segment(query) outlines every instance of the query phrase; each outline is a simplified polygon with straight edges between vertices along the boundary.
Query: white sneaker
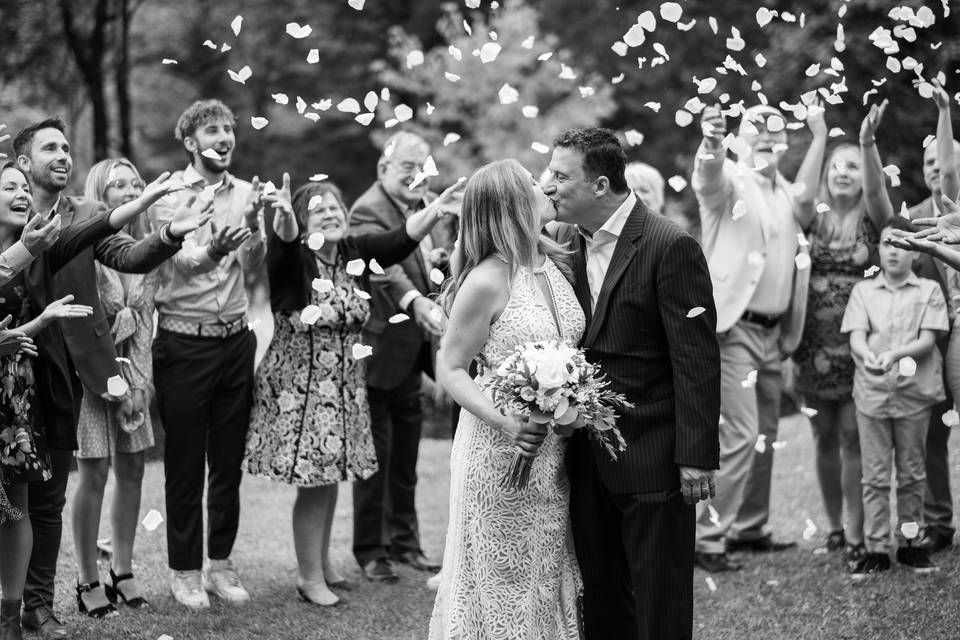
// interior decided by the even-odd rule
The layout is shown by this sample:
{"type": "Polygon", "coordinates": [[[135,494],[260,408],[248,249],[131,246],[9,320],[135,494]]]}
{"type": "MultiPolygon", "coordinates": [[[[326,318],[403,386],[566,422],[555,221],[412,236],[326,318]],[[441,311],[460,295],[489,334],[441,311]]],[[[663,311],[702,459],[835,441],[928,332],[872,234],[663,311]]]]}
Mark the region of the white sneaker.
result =
{"type": "Polygon", "coordinates": [[[211,560],[203,573],[203,586],[206,591],[215,595],[227,603],[238,605],[246,603],[250,600],[249,594],[243,586],[230,558],[223,560],[211,560]]]}
{"type": "Polygon", "coordinates": [[[192,609],[201,609],[210,607],[209,599],[201,584],[201,571],[197,570],[190,570],[186,571],[173,571],[173,578],[171,584],[171,591],[175,599],[180,603],[192,609]]]}
{"type": "Polygon", "coordinates": [[[440,586],[441,582],[441,573],[437,573],[429,578],[426,582],[427,588],[433,590],[438,590],[440,586]]]}

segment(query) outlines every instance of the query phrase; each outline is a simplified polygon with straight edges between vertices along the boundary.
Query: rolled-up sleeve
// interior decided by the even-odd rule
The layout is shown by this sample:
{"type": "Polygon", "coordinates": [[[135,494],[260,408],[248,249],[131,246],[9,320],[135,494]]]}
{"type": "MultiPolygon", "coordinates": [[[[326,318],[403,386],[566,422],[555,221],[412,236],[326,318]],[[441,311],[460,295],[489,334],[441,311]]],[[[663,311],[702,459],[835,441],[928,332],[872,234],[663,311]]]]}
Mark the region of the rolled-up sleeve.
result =
{"type": "Polygon", "coordinates": [[[18,273],[27,267],[32,261],[34,257],[21,241],[18,241],[0,255],[0,285],[6,284],[18,273]]]}

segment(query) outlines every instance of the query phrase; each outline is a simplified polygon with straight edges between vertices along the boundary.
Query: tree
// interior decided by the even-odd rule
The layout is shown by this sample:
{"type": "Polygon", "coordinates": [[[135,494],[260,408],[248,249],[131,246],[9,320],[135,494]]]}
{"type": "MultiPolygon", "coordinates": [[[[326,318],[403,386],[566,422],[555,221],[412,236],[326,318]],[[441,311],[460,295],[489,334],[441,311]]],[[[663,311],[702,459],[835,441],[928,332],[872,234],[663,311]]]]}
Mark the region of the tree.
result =
{"type": "MultiPolygon", "coordinates": [[[[540,34],[537,11],[521,0],[507,0],[499,11],[491,14],[489,24],[483,13],[476,13],[469,34],[464,30],[462,13],[450,5],[436,27],[443,40],[424,52],[423,63],[407,66],[408,53],[422,50],[421,42],[398,28],[391,31],[389,55],[394,65],[384,65],[379,77],[391,90],[394,101],[378,105],[383,120],[393,117],[397,105],[407,99],[416,110],[411,122],[401,125],[422,135],[432,143],[434,161],[451,176],[468,175],[482,163],[513,156],[537,174],[547,165],[544,150],[562,128],[594,125],[615,111],[609,85],[596,87],[599,77],[579,70],[577,79],[559,79],[566,53],[557,49],[557,38],[540,34]],[[478,53],[489,56],[497,44],[502,47],[493,60],[485,63],[478,53]],[[456,134],[460,139],[450,144],[448,134],[456,134]],[[539,152],[531,147],[536,143],[543,146],[539,152]],[[551,53],[548,60],[537,59],[551,53]]],[[[381,143],[392,131],[374,132],[373,137],[381,143]]]]}

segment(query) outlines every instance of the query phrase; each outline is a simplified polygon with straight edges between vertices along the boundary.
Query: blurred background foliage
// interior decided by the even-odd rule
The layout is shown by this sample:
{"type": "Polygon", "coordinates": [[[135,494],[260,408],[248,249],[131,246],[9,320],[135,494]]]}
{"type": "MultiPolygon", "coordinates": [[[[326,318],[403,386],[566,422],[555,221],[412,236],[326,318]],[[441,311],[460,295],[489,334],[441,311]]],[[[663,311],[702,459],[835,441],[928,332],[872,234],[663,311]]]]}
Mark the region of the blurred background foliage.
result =
{"type": "MultiPolygon", "coordinates": [[[[397,126],[419,130],[432,142],[442,185],[492,159],[510,156],[521,159],[536,175],[546,166],[547,156],[531,148],[532,143],[546,144],[562,127],[601,124],[622,132],[634,128],[646,137],[629,155],[658,167],[665,176],[688,176],[699,137],[699,126],[677,127],[673,114],[698,92],[692,78],[717,78],[717,89],[699,97],[707,103],[728,92],[730,102],[756,103],[758,90],[773,104],[798,102],[801,93],[844,80],[849,89],[840,105],[828,105],[828,124],[855,136],[864,113],[863,92],[877,88],[870,101],[891,100],[878,140],[884,163],[900,166],[902,185],[892,191],[896,205],[924,197],[920,168],[923,138],[935,130],[936,108],[916,92],[913,71],[889,72],[886,55],[867,38],[874,29],[906,24],[888,17],[893,6],[922,7],[924,2],[875,0],[770,0],[750,2],[681,1],[683,30],[660,16],[660,4],[637,0],[507,0],[494,7],[490,0],[482,0],[477,8],[439,0],[367,0],[359,12],[342,0],[0,0],[0,120],[12,131],[48,113],[66,116],[75,150],[74,190],[78,190],[87,167],[102,156],[129,155],[148,177],[183,166],[185,157],[172,132],[177,116],[190,101],[204,97],[220,97],[237,112],[239,127],[234,172],[244,178],[256,174],[278,182],[280,171],[290,170],[296,185],[316,173],[328,173],[352,200],[372,182],[379,144],[391,131],[383,127],[400,103],[412,107],[412,119],[397,126]],[[656,30],[621,57],[611,47],[647,9],[656,17],[656,30]],[[378,97],[373,122],[366,127],[336,106],[350,96],[361,104],[370,91],[378,97]],[[828,69],[833,55],[844,65],[838,76],[804,73],[812,63],[828,69]],[[503,49],[486,65],[473,53],[494,39],[503,49]],[[295,40],[284,32],[289,21],[312,26],[309,37],[295,40]],[[506,83],[518,92],[517,102],[501,105],[497,94],[506,83]],[[738,29],[745,48],[734,52],[726,46],[732,28],[738,29]],[[729,54],[747,73],[717,72],[729,54]],[[243,85],[227,74],[248,65],[253,73],[243,85]],[[760,8],[774,12],[772,21],[761,28],[755,15],[760,8]],[[271,123],[260,131],[250,127],[251,116],[267,117],[271,123]],[[423,51],[423,63],[408,66],[410,51],[423,51]],[[238,37],[229,26],[238,14],[244,17],[238,37]],[[525,104],[538,107],[536,118],[521,115],[525,104]],[[278,105],[271,94],[286,93],[290,103],[278,105]],[[842,51],[837,51],[838,23],[843,25],[842,51]],[[563,64],[576,79],[560,78],[563,64]],[[315,65],[307,61],[310,49],[317,49],[315,65]],[[644,105],[648,102],[662,103],[659,113],[644,105]],[[298,95],[304,101],[303,115],[295,107],[298,95]],[[670,58],[651,66],[663,52],[670,58]]],[[[943,70],[950,94],[956,93],[960,20],[936,0],[926,3],[937,19],[932,26],[897,39],[899,60],[912,55],[928,78],[943,70]]],[[[695,219],[695,205],[689,187],[678,193],[668,190],[671,211],[695,219]]],[[[808,135],[804,128],[790,134],[794,144],[784,163],[788,176],[798,167],[808,135]]]]}

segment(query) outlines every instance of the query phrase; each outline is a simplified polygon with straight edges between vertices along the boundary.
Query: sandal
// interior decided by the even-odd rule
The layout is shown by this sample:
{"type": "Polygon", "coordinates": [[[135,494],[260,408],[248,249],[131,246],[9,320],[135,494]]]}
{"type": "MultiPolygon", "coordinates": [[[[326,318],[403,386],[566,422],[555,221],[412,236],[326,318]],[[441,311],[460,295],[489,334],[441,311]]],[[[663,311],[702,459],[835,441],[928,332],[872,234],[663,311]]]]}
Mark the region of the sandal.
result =
{"type": "Polygon", "coordinates": [[[105,585],[105,591],[108,598],[112,603],[117,603],[118,599],[131,608],[144,608],[149,606],[148,601],[142,597],[138,596],[128,599],[118,586],[120,582],[135,578],[132,573],[128,573],[118,576],[111,567],[110,572],[110,579],[112,584],[105,585]]]}
{"type": "Polygon", "coordinates": [[[76,599],[79,612],[96,619],[101,619],[118,615],[118,612],[113,603],[108,601],[106,605],[90,609],[84,601],[82,597],[84,593],[90,592],[101,587],[100,581],[94,581],[86,584],[77,583],[76,590],[76,599]]]}

